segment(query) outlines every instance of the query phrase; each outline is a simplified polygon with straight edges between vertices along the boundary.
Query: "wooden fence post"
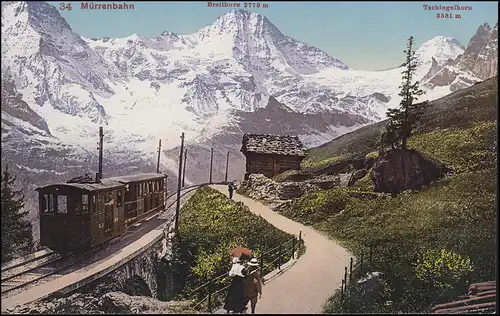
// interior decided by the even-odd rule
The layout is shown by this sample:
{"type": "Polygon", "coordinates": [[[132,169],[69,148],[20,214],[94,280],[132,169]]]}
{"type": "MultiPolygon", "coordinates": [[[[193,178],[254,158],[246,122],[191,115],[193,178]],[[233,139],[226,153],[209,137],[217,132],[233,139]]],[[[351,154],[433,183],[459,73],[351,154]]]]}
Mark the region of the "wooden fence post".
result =
{"type": "Polygon", "coordinates": [[[282,270],[281,269],[281,260],[282,246],[283,245],[279,244],[278,253],[278,269],[282,270]]]}
{"type": "Polygon", "coordinates": [[[344,292],[344,279],[342,279],[341,288],[341,293],[340,297],[342,301],[343,300],[344,292]]]}
{"type": "Polygon", "coordinates": [[[346,265],[345,270],[344,278],[346,281],[345,280],[346,287],[346,291],[345,291],[347,295],[347,285],[348,285],[347,281],[348,273],[348,269],[346,265]]]}
{"type": "Polygon", "coordinates": [[[263,277],[262,272],[263,274],[263,265],[264,257],[264,253],[262,253],[260,259],[260,276],[263,277]]]}
{"type": "Polygon", "coordinates": [[[301,230],[299,233],[298,245],[298,249],[297,253],[298,251],[298,256],[300,255],[300,251],[301,241],[302,240],[301,235],[301,230]]]}
{"type": "Polygon", "coordinates": [[[352,281],[352,277],[353,265],[353,259],[351,256],[350,261],[350,266],[349,279],[349,283],[353,282],[352,281]]]}

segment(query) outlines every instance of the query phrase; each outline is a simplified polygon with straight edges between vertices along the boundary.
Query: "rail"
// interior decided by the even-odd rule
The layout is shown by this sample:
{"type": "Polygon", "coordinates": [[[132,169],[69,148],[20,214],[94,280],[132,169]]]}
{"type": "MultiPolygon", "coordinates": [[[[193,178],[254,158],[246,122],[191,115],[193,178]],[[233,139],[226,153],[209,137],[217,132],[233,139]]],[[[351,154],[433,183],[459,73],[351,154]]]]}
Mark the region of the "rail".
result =
{"type": "MultiPolygon", "coordinates": [[[[191,298],[196,297],[192,308],[196,310],[207,311],[211,313],[217,308],[221,307],[223,302],[223,297],[218,296],[230,287],[230,278],[222,279],[230,274],[226,272],[207,281],[189,292],[187,296],[191,298]],[[220,288],[216,288],[218,284],[220,288]],[[208,303],[204,306],[204,302],[208,303]]],[[[281,267],[286,259],[295,259],[296,254],[297,252],[297,258],[300,254],[300,247],[302,240],[300,231],[298,237],[294,236],[286,241],[262,253],[256,257],[259,261],[259,269],[263,284],[265,283],[264,275],[276,269],[281,270],[281,267]]]]}

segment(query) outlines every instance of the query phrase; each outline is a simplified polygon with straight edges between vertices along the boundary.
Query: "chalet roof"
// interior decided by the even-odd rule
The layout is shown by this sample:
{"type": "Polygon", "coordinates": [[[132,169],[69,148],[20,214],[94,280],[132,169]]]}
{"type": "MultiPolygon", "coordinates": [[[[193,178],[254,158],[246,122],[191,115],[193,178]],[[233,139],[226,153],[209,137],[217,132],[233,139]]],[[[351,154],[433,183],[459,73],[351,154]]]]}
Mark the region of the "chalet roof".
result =
{"type": "Polygon", "coordinates": [[[306,150],[300,140],[297,136],[283,135],[257,134],[245,134],[243,137],[243,142],[241,150],[244,154],[252,152],[252,153],[267,154],[278,155],[306,157],[306,150]]]}

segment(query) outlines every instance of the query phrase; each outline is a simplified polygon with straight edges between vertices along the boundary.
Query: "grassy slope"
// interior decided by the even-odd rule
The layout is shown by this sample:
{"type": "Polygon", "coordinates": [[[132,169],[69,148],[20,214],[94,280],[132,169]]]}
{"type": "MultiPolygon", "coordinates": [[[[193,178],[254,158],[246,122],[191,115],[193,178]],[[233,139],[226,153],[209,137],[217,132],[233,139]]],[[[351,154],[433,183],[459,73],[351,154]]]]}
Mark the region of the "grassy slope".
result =
{"type": "MultiPolygon", "coordinates": [[[[318,193],[306,195],[292,202],[282,214],[299,221],[313,225],[343,242],[354,253],[359,255],[361,249],[370,246],[375,247],[372,269],[385,271],[394,291],[386,299],[394,300],[394,309],[405,311],[425,311],[431,304],[448,299],[449,293],[427,291],[422,288],[423,284],[416,280],[412,265],[419,250],[433,248],[451,250],[471,258],[475,269],[471,277],[473,281],[495,279],[496,237],[496,157],[497,77],[455,93],[431,103],[420,130],[409,141],[409,146],[439,159],[450,165],[456,173],[421,190],[400,195],[394,198],[380,198],[369,200],[349,197],[345,194],[346,188],[336,188],[318,193]]],[[[310,151],[308,163],[319,163],[333,157],[362,157],[376,149],[381,124],[375,124],[343,136],[310,151]]],[[[358,301],[347,307],[337,301],[338,297],[333,297],[326,306],[327,312],[338,312],[387,311],[379,307],[367,307],[358,301]]],[[[368,175],[357,184],[363,190],[370,190],[371,182],[368,175]]]]}
{"type": "MultiPolygon", "coordinates": [[[[276,247],[281,243],[289,240],[293,236],[274,227],[261,217],[253,214],[243,203],[230,200],[223,194],[218,191],[208,187],[203,187],[197,191],[183,207],[180,214],[179,228],[184,249],[189,249],[184,256],[185,261],[189,269],[186,276],[187,282],[183,292],[186,293],[214,277],[229,271],[230,265],[230,259],[228,252],[232,247],[242,246],[253,250],[257,257],[260,253],[276,247]]],[[[225,277],[216,284],[217,288],[224,286],[229,281],[225,277]]],[[[265,262],[264,275],[275,267],[265,262]]],[[[289,254],[283,260],[289,260],[289,254]]]]}
{"type": "MultiPolygon", "coordinates": [[[[422,119],[422,126],[416,135],[435,130],[461,128],[469,127],[475,123],[493,121],[497,118],[498,99],[497,92],[498,78],[496,77],[468,88],[460,90],[440,99],[430,102],[430,106],[422,119]]],[[[304,167],[320,164],[326,164],[330,160],[338,162],[342,156],[344,159],[353,158],[363,158],[369,153],[377,150],[377,144],[381,132],[385,125],[385,120],[378,123],[366,126],[347,134],[341,136],[329,142],[309,150],[308,156],[303,162],[304,167]]]]}

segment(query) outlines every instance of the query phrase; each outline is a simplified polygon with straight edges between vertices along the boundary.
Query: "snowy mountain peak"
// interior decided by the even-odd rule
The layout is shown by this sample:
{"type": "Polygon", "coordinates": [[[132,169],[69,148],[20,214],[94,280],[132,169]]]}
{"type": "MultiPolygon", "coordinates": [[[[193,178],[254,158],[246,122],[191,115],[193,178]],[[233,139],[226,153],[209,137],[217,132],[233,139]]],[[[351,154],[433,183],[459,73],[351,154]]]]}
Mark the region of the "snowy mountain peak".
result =
{"type": "Polygon", "coordinates": [[[444,64],[448,59],[455,59],[459,55],[463,53],[465,49],[459,41],[452,37],[438,36],[426,41],[416,50],[415,54],[419,59],[421,63],[426,63],[430,61],[434,58],[440,65],[444,64]]]}

